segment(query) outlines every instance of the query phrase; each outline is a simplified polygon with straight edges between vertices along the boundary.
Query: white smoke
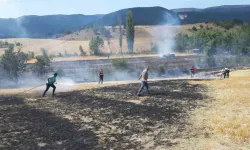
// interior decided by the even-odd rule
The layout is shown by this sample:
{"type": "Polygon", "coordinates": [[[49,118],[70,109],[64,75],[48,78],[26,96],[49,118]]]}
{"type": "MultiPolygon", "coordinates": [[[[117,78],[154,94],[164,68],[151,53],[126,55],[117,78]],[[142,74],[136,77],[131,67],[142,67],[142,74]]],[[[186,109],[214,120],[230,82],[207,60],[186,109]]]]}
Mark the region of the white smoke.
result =
{"type": "Polygon", "coordinates": [[[155,44],[159,47],[158,52],[160,55],[172,53],[173,52],[173,48],[175,45],[175,41],[174,39],[180,28],[179,25],[179,18],[177,18],[174,16],[169,13],[165,13],[164,20],[161,22],[160,22],[158,26],[154,27],[151,34],[154,39],[155,39],[155,44]]]}
{"type": "Polygon", "coordinates": [[[29,35],[27,31],[23,26],[24,17],[20,17],[20,18],[15,19],[16,27],[17,28],[13,30],[17,30],[17,32],[19,35],[17,36],[22,37],[26,38],[30,36],[29,35]]]}

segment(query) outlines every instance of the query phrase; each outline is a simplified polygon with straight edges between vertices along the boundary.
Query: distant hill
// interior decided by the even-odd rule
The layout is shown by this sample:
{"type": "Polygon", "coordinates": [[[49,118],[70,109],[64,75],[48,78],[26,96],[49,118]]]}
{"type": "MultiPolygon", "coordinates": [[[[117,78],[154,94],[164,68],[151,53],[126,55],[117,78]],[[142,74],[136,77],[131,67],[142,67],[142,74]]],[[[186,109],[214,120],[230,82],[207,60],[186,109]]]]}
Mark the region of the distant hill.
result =
{"type": "Polygon", "coordinates": [[[77,14],[75,15],[60,15],[38,16],[24,16],[19,18],[13,19],[0,19],[0,38],[11,38],[22,37],[39,38],[43,38],[52,37],[62,33],[66,31],[67,30],[76,30],[91,22],[96,20],[102,17],[104,15],[88,15],[90,16],[77,14]]]}
{"type": "Polygon", "coordinates": [[[14,19],[0,19],[0,38],[15,38],[19,37],[42,38],[49,38],[57,36],[65,32],[70,34],[70,31],[74,31],[78,30],[83,26],[96,24],[108,26],[111,25],[118,24],[118,16],[121,16],[123,24],[125,23],[126,15],[127,11],[130,10],[132,11],[134,20],[137,25],[151,25],[164,24],[168,23],[175,24],[179,21],[178,15],[174,12],[161,7],[150,7],[146,8],[132,8],[120,10],[106,15],[94,15],[90,16],[82,15],[61,15],[39,16],[26,16],[14,19]]]}
{"type": "Polygon", "coordinates": [[[249,12],[250,10],[250,5],[222,5],[224,6],[210,7],[203,10],[203,11],[208,12],[249,12]]]}
{"type": "Polygon", "coordinates": [[[126,18],[126,13],[130,10],[132,11],[134,22],[135,20],[136,25],[152,25],[175,24],[179,24],[179,16],[174,12],[165,8],[161,7],[135,7],[137,8],[133,8],[123,9],[103,16],[103,17],[92,23],[90,24],[97,24],[107,26],[118,25],[118,17],[120,16],[122,20],[122,24],[125,24],[126,18]]]}
{"type": "Polygon", "coordinates": [[[38,16],[24,16],[19,18],[9,19],[0,19],[0,38],[18,38],[22,37],[37,38],[53,38],[64,35],[64,33],[70,34],[72,32],[79,30],[85,26],[99,25],[110,26],[118,24],[118,17],[121,16],[122,20],[122,24],[125,24],[126,14],[128,10],[132,11],[134,20],[137,25],[151,25],[174,24],[189,24],[205,22],[211,22],[221,20],[231,20],[236,19],[241,20],[245,22],[250,22],[250,5],[234,5],[230,6],[226,5],[224,6],[212,7],[203,9],[191,8],[185,8],[169,10],[162,7],[144,7],[130,8],[124,9],[104,15],[83,15],[79,14],[73,15],[60,15],[38,16]]]}
{"type": "Polygon", "coordinates": [[[203,9],[189,8],[185,8],[175,9],[171,10],[177,13],[178,13],[182,20],[182,24],[190,24],[204,22],[210,22],[222,20],[231,20],[236,19],[241,20],[245,22],[250,22],[250,16],[249,18],[250,10],[250,5],[225,5],[223,6],[211,7],[203,9]]]}
{"type": "Polygon", "coordinates": [[[173,9],[171,10],[177,13],[182,12],[196,12],[201,10],[203,9],[191,8],[181,8],[177,9],[173,9]]]}
{"type": "Polygon", "coordinates": [[[172,9],[172,11],[179,13],[179,12],[183,13],[184,12],[249,12],[250,10],[250,5],[221,5],[223,6],[219,6],[204,8],[205,9],[193,8],[184,8],[172,9]]]}

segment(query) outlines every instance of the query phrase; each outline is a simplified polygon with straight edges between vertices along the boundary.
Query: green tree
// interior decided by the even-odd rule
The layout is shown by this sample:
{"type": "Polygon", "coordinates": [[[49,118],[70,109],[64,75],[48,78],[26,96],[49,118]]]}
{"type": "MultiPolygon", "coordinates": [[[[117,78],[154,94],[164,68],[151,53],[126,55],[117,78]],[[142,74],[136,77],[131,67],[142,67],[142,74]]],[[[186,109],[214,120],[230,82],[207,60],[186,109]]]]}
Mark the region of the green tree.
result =
{"type": "Polygon", "coordinates": [[[86,52],[84,52],[84,51],[81,45],[79,46],[80,56],[86,56],[86,52]]]}
{"type": "Polygon", "coordinates": [[[234,31],[234,33],[232,41],[232,50],[234,50],[234,53],[238,55],[241,55],[250,53],[250,27],[243,27],[242,29],[238,29],[234,31]]]}
{"type": "Polygon", "coordinates": [[[179,52],[183,52],[188,49],[188,45],[189,39],[188,35],[187,35],[180,34],[176,35],[174,39],[175,39],[175,43],[174,50],[179,52]]]}
{"type": "Polygon", "coordinates": [[[127,27],[126,25],[127,36],[126,34],[127,38],[127,42],[129,53],[133,53],[134,45],[134,38],[135,30],[133,18],[132,13],[131,11],[128,11],[126,18],[126,23],[127,27]]]}
{"type": "Polygon", "coordinates": [[[196,27],[192,27],[193,32],[194,31],[197,31],[197,28],[196,27]]]}
{"type": "Polygon", "coordinates": [[[21,43],[19,42],[15,44],[17,45],[15,46],[21,46],[21,43]]]}
{"type": "Polygon", "coordinates": [[[120,15],[118,19],[119,25],[119,40],[120,52],[122,55],[122,34],[123,36],[122,29],[122,21],[120,15]]]}
{"type": "Polygon", "coordinates": [[[72,33],[72,31],[68,29],[64,31],[64,34],[67,35],[72,33]]]}
{"type": "Polygon", "coordinates": [[[128,64],[127,60],[123,59],[113,59],[112,61],[112,65],[117,69],[127,69],[128,68],[128,64]]]}
{"type": "Polygon", "coordinates": [[[92,38],[90,42],[89,43],[90,54],[93,55],[99,55],[100,53],[100,47],[102,47],[104,43],[103,39],[98,36],[93,38],[92,38]]]}
{"type": "Polygon", "coordinates": [[[28,59],[28,55],[22,52],[20,48],[18,51],[14,51],[14,49],[11,45],[5,52],[2,56],[1,59],[1,64],[6,72],[10,80],[11,80],[15,83],[18,84],[18,79],[26,70],[26,63],[28,59]]]}
{"type": "Polygon", "coordinates": [[[51,65],[50,67],[51,62],[51,59],[48,54],[46,50],[42,48],[41,50],[42,54],[43,55],[40,55],[36,56],[36,60],[37,60],[35,64],[34,63],[33,72],[40,76],[42,76],[46,74],[47,73],[52,70],[51,65]]]}
{"type": "Polygon", "coordinates": [[[35,57],[35,53],[31,51],[29,51],[28,54],[28,59],[34,59],[35,57]]]}

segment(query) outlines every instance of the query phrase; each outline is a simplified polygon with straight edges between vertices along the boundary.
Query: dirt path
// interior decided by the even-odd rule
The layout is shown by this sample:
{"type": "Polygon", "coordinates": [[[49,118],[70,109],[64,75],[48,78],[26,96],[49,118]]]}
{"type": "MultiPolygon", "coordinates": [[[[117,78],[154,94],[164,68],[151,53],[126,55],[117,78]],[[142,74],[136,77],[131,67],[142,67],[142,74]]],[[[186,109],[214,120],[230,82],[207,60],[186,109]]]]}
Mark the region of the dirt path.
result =
{"type": "Polygon", "coordinates": [[[25,99],[14,97],[1,97],[0,106],[0,130],[1,134],[0,149],[8,149],[12,148],[27,149],[101,149],[169,149],[179,145],[182,139],[190,138],[186,132],[185,127],[189,118],[189,113],[195,110],[195,108],[200,106],[202,101],[206,98],[205,94],[206,88],[197,84],[189,84],[187,80],[170,80],[168,81],[158,81],[152,82],[150,87],[152,95],[148,96],[145,92],[145,96],[139,97],[135,96],[135,92],[139,89],[138,84],[133,84],[119,85],[81,91],[69,92],[60,93],[56,98],[47,97],[43,99],[34,97],[30,97],[25,99]]]}

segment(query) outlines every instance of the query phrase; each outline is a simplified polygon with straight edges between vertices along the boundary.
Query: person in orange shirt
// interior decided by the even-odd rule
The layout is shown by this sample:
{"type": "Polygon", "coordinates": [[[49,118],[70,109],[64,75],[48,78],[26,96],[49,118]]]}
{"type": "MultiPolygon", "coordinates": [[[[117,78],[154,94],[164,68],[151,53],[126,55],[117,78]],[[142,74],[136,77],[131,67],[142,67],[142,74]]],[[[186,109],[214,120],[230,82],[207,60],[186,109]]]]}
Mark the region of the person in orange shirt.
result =
{"type": "Polygon", "coordinates": [[[101,71],[99,73],[99,84],[103,84],[104,73],[102,68],[101,71]]]}

